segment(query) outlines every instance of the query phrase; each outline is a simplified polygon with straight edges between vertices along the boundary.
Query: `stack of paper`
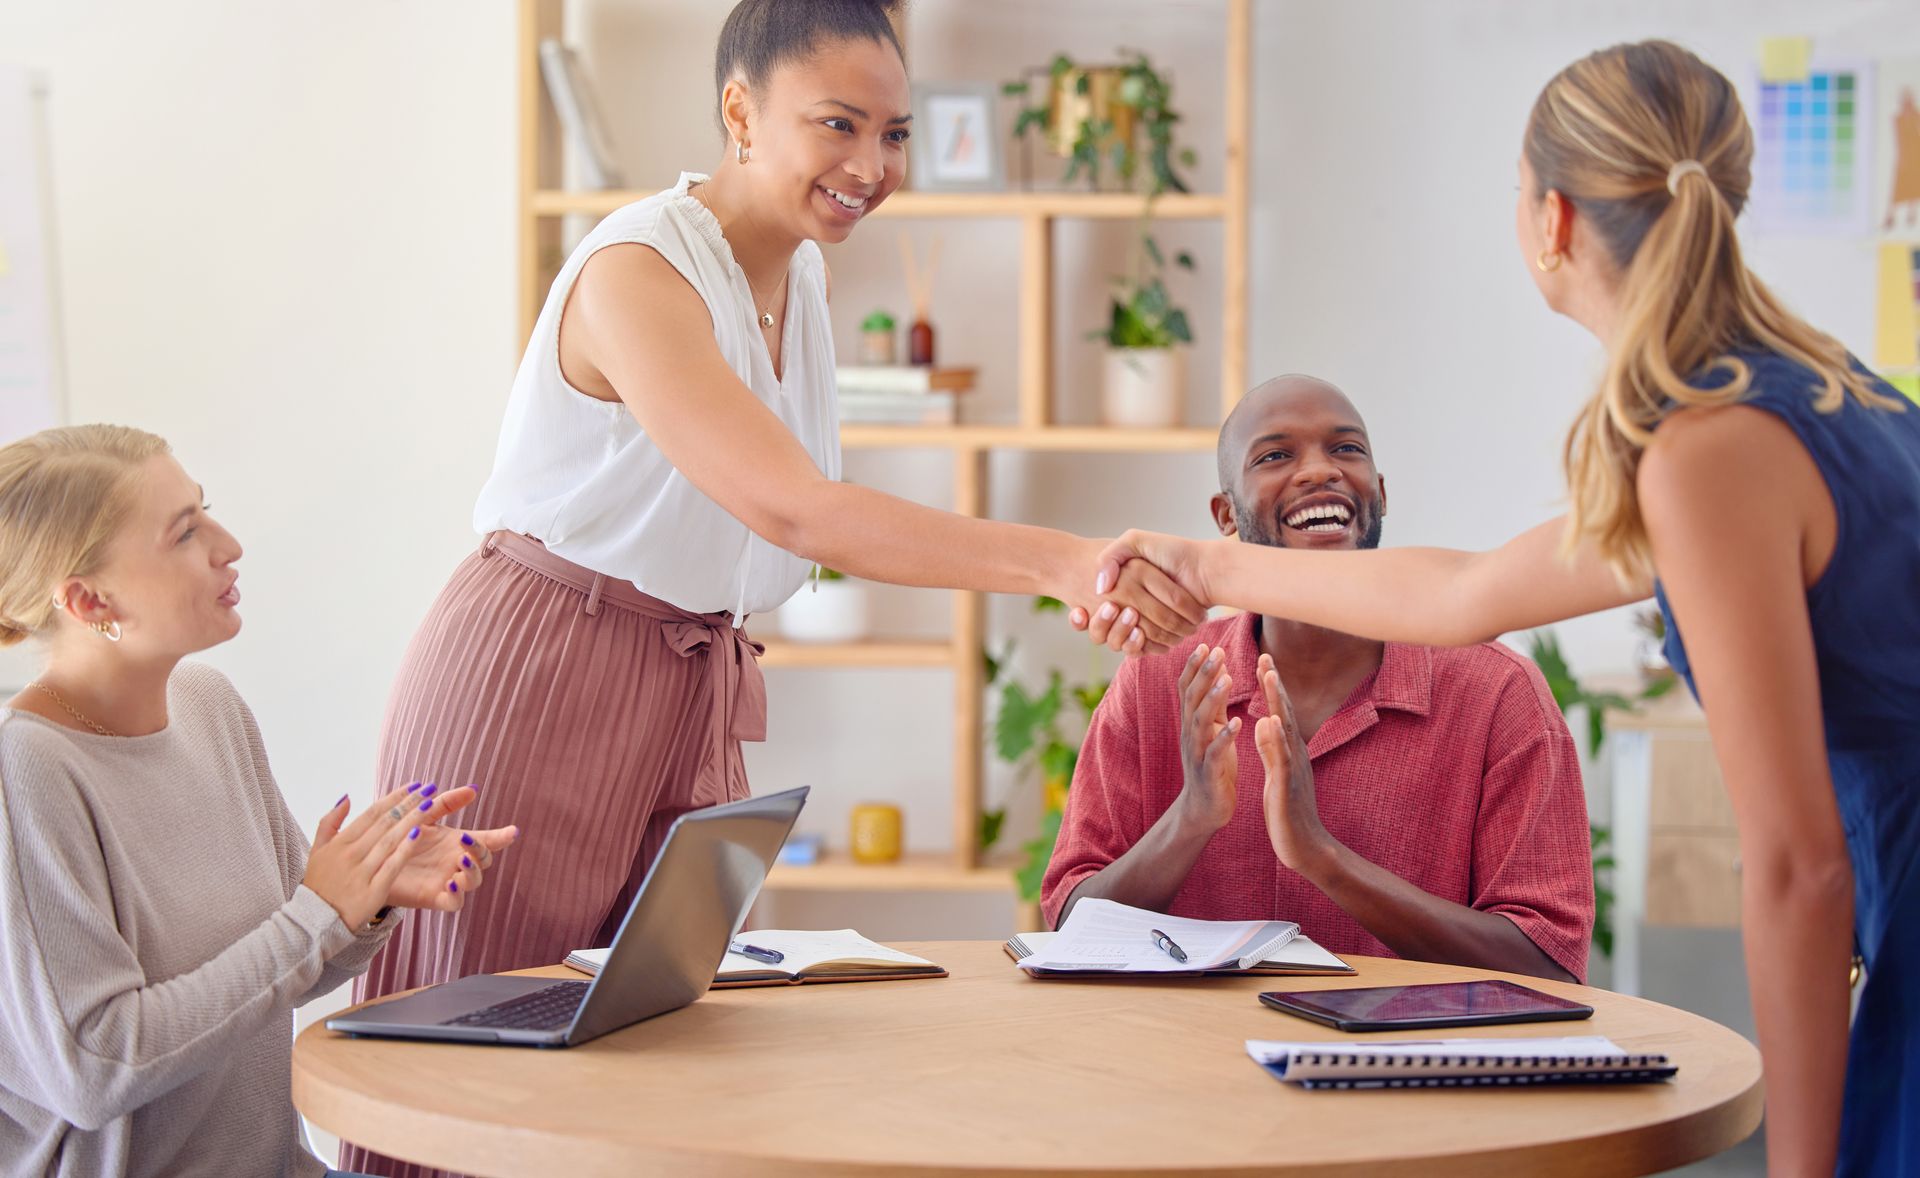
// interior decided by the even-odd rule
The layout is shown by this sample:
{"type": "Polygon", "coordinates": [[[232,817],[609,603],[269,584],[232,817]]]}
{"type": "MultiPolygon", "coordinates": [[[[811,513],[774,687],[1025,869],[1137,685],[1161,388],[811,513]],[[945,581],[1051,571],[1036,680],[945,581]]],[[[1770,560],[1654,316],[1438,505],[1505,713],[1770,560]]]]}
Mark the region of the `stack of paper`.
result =
{"type": "Polygon", "coordinates": [[[1078,900],[1059,932],[1016,964],[1025,970],[1139,973],[1187,973],[1222,969],[1247,970],[1257,965],[1298,937],[1299,925],[1281,921],[1209,921],[1165,915],[1099,898],[1078,900]],[[1155,932],[1161,933],[1184,953],[1184,960],[1156,942],[1155,932]]]}

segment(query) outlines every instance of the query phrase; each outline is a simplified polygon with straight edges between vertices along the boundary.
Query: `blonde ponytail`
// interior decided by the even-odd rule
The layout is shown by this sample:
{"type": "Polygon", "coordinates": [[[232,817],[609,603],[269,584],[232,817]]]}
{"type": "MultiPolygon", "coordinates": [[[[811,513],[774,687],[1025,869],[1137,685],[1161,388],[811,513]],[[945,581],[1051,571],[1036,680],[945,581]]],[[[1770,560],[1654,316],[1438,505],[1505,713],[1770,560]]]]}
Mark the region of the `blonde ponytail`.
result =
{"type": "Polygon", "coordinates": [[[149,458],[170,452],[164,439],[133,428],[108,425],[85,425],[47,430],[0,448],[0,647],[11,646],[47,629],[54,616],[53,591],[63,579],[95,573],[134,504],[133,490],[140,466],[149,458]]]}
{"type": "Polygon", "coordinates": [[[1790,313],[1744,265],[1734,222],[1748,195],[1753,147],[1751,132],[1732,84],[1695,55],[1666,41],[1650,41],[1605,49],[1569,66],[1544,87],[1529,118],[1524,150],[1537,182],[1536,199],[1557,190],[1592,224],[1623,276],[1605,373],[1568,435],[1564,457],[1571,501],[1568,546],[1591,543],[1625,579],[1640,580],[1652,575],[1651,556],[1635,488],[1639,459],[1660,421],[1680,408],[1729,404],[1746,396],[1752,373],[1734,351],[1747,347],[1777,353],[1813,371],[1820,381],[1808,391],[1820,412],[1837,411],[1850,393],[1862,405],[1902,411],[1906,403],[1880,394],[1856,368],[1842,344],[1790,313]],[[1717,374],[1725,376],[1705,389],[1688,382],[1717,374]]]}

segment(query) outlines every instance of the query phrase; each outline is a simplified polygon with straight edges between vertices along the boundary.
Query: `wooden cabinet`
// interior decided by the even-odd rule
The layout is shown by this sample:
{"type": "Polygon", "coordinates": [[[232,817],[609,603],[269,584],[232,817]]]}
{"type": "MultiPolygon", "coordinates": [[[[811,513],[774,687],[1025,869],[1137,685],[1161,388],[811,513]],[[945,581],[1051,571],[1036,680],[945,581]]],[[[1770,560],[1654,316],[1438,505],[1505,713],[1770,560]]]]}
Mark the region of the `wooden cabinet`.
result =
{"type": "Polygon", "coordinates": [[[1736,825],[1701,711],[1684,691],[1677,691],[1635,713],[1613,719],[1609,726],[1617,907],[1614,963],[1616,989],[1637,993],[1640,967],[1640,929],[1646,925],[1688,927],[1738,927],[1740,923],[1740,859],[1736,825]]]}

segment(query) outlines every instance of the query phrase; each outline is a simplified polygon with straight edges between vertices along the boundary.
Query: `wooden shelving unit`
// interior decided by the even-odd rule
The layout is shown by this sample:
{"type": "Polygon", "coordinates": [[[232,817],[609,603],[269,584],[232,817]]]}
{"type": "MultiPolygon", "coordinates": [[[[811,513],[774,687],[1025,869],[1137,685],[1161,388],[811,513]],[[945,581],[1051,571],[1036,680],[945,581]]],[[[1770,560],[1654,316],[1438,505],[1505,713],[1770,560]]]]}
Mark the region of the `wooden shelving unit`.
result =
{"type": "MultiPolygon", "coordinates": [[[[1020,234],[1017,422],[944,427],[844,426],[841,437],[845,449],[927,449],[949,451],[953,469],[952,510],[977,517],[986,513],[987,456],[995,451],[1090,453],[1209,453],[1215,445],[1216,423],[1166,430],[1130,430],[1056,424],[1053,418],[1054,314],[1052,299],[1055,224],[1063,220],[1121,220],[1141,217],[1145,198],[1127,193],[1029,192],[958,194],[899,191],[874,212],[875,217],[1013,221],[1020,234]]],[[[999,892],[1011,891],[1013,867],[1005,862],[981,863],[971,836],[980,823],[983,756],[985,600],[981,593],[953,592],[949,641],[878,641],[828,646],[770,643],[762,665],[770,669],[945,669],[953,680],[952,809],[958,844],[947,852],[912,852],[896,865],[863,868],[836,854],[815,867],[776,867],[767,886],[779,890],[999,892]]],[[[541,85],[536,47],[542,37],[560,35],[564,0],[520,0],[519,81],[520,139],[519,323],[522,341],[530,334],[552,276],[542,262],[560,248],[560,218],[570,214],[604,215],[650,193],[638,191],[573,192],[562,189],[558,127],[541,85]]],[[[1225,89],[1224,184],[1221,193],[1164,195],[1153,203],[1155,219],[1220,222],[1223,230],[1220,414],[1230,409],[1246,388],[1249,127],[1251,86],[1252,0],[1223,0],[1222,51],[1225,89]]]]}
{"type": "Polygon", "coordinates": [[[881,865],[860,865],[841,855],[810,866],[776,865],[765,886],[776,889],[825,892],[872,891],[973,892],[1004,893],[1015,865],[1004,861],[957,868],[951,855],[941,852],[908,852],[896,863],[881,865]]]}

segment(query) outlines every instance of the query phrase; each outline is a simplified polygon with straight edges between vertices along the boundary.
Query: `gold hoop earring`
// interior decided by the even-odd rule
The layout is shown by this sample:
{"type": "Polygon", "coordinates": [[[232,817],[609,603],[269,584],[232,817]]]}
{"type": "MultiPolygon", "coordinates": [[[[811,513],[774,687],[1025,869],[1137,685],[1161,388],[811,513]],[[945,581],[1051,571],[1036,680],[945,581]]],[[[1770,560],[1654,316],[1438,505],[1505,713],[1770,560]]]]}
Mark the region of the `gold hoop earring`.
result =
{"type": "Polygon", "coordinates": [[[107,638],[110,642],[117,643],[121,641],[123,636],[122,629],[117,620],[105,622],[94,623],[92,628],[107,638]]]}
{"type": "Polygon", "coordinates": [[[1543,272],[1550,272],[1558,269],[1565,256],[1558,250],[1544,250],[1536,257],[1536,267],[1543,272]]]}
{"type": "Polygon", "coordinates": [[[747,144],[743,141],[736,141],[736,157],[737,163],[744,165],[749,161],[749,150],[747,144]]]}

